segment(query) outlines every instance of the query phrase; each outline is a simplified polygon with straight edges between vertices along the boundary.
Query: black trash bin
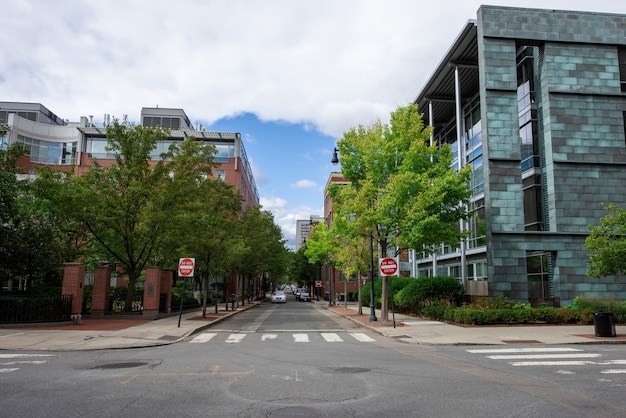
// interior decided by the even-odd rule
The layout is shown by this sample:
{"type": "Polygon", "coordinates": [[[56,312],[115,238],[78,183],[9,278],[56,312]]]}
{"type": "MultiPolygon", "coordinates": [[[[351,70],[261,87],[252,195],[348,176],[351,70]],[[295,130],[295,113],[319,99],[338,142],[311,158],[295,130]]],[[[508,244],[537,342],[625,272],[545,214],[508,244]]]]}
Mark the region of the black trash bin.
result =
{"type": "Polygon", "coordinates": [[[613,313],[609,312],[594,312],[593,322],[594,322],[595,335],[598,337],[616,337],[615,323],[615,319],[613,313]]]}

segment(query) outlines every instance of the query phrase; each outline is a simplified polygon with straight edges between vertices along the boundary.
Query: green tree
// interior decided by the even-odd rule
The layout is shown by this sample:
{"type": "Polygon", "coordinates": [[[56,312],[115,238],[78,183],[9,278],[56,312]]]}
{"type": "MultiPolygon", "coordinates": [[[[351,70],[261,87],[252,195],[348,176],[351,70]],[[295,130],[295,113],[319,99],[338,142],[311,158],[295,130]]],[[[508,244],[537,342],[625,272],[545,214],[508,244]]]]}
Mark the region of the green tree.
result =
{"type": "Polygon", "coordinates": [[[104,167],[94,160],[91,165],[82,175],[42,176],[41,181],[51,183],[58,181],[62,185],[48,196],[68,217],[85,226],[98,250],[108,261],[121,267],[128,278],[127,307],[133,301],[137,281],[160,244],[160,240],[170,220],[175,219],[178,213],[186,208],[185,202],[189,199],[188,193],[202,180],[215,164],[213,158],[215,148],[189,138],[181,143],[173,144],[168,152],[162,154],[157,162],[152,162],[151,154],[158,142],[167,139],[167,131],[159,128],[135,126],[125,121],[114,120],[107,128],[108,145],[105,151],[115,159],[110,166],[104,167]]]}
{"type": "Polygon", "coordinates": [[[601,277],[613,275],[620,275],[626,273],[626,209],[620,207],[612,203],[603,206],[608,213],[601,218],[600,225],[590,225],[588,228],[591,234],[586,238],[585,247],[591,252],[589,255],[589,268],[587,275],[594,277],[601,277]]]}
{"type": "Polygon", "coordinates": [[[237,232],[239,225],[238,215],[241,210],[242,195],[235,192],[232,187],[219,178],[209,178],[194,185],[195,189],[185,204],[186,210],[180,212],[177,217],[168,224],[169,233],[165,234],[168,244],[163,246],[164,250],[171,247],[172,251],[162,250],[164,254],[173,254],[177,256],[169,262],[176,263],[178,258],[187,256],[194,257],[196,261],[195,283],[203,288],[203,316],[206,316],[206,305],[208,297],[209,281],[210,276],[216,277],[225,274],[232,265],[235,251],[240,245],[240,236],[237,232]],[[178,231],[186,231],[183,237],[178,231]]]}
{"type": "MultiPolygon", "coordinates": [[[[458,227],[458,222],[468,216],[465,208],[470,195],[469,186],[471,166],[457,172],[451,167],[452,153],[448,144],[429,144],[431,129],[425,127],[416,105],[411,104],[397,109],[391,114],[390,125],[384,125],[377,122],[368,127],[359,126],[346,132],[338,142],[342,173],[352,184],[340,188],[336,197],[337,204],[343,213],[351,213],[356,216],[359,231],[369,231],[377,241],[381,257],[386,256],[389,245],[396,248],[396,256],[401,249],[429,247],[442,242],[457,242],[464,236],[458,227]]],[[[387,278],[383,276],[383,291],[381,309],[382,320],[388,320],[387,278]]]]}
{"type": "Polygon", "coordinates": [[[5,150],[0,149],[0,276],[4,279],[17,279],[22,281],[22,290],[33,292],[45,291],[50,288],[58,291],[60,287],[61,270],[64,259],[65,224],[59,221],[40,199],[36,198],[30,180],[20,180],[17,176],[20,172],[16,162],[25,153],[20,144],[14,144],[5,150]]]}
{"type": "MultiPolygon", "coordinates": [[[[357,276],[358,286],[358,313],[362,314],[360,277],[362,272],[369,270],[369,240],[364,232],[357,229],[359,225],[354,215],[335,212],[335,217],[331,230],[331,234],[334,238],[337,245],[338,250],[334,256],[335,263],[347,280],[353,276],[357,276]]],[[[348,282],[344,282],[344,294],[346,286],[348,282]]],[[[347,307],[347,296],[345,302],[347,307]]]]}
{"type": "Polygon", "coordinates": [[[260,279],[265,278],[270,282],[263,281],[267,291],[270,284],[274,286],[281,280],[288,269],[290,258],[289,252],[285,245],[280,227],[275,224],[272,212],[262,210],[260,206],[250,206],[243,212],[240,231],[243,244],[238,252],[236,268],[244,277],[249,279],[256,278],[260,279]]]}
{"type": "Polygon", "coordinates": [[[311,263],[305,254],[307,242],[305,245],[299,248],[292,256],[292,263],[289,270],[289,278],[299,284],[302,283],[309,283],[317,277],[318,265],[316,262],[311,263]]]}

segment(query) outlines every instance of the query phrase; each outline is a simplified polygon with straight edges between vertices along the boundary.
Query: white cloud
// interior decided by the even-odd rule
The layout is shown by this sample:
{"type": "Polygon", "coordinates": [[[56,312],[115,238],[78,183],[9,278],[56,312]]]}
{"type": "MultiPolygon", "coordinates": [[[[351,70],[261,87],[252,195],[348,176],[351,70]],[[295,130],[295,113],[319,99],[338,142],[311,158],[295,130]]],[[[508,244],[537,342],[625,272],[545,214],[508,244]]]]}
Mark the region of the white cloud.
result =
{"type": "Polygon", "coordinates": [[[284,238],[287,242],[288,247],[295,250],[296,230],[296,220],[309,219],[312,214],[319,214],[323,213],[323,208],[315,208],[304,206],[293,208],[289,207],[287,200],[273,195],[261,196],[261,203],[263,210],[267,210],[273,213],[275,223],[281,228],[284,238]]]}
{"type": "Polygon", "coordinates": [[[318,186],[317,185],[314,181],[303,179],[304,180],[300,180],[295,183],[291,184],[291,187],[295,189],[300,189],[315,188],[318,186]]]}

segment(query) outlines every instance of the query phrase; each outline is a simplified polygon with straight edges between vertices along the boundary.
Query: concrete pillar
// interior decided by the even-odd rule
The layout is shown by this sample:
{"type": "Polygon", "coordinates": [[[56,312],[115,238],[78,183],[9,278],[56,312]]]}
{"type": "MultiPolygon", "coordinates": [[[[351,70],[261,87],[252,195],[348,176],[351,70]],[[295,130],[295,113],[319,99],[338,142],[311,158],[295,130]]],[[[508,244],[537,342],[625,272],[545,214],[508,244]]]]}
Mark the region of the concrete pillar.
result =
{"type": "Polygon", "coordinates": [[[112,270],[110,266],[99,266],[94,268],[94,281],[92,293],[92,297],[91,312],[92,316],[96,316],[100,317],[104,315],[109,308],[110,279],[112,270]]]}
{"type": "Polygon", "coordinates": [[[72,306],[71,311],[72,319],[79,324],[82,311],[82,306],[84,287],[85,266],[80,263],[72,263],[64,263],[64,271],[62,287],[62,296],[72,296],[72,306]]]}

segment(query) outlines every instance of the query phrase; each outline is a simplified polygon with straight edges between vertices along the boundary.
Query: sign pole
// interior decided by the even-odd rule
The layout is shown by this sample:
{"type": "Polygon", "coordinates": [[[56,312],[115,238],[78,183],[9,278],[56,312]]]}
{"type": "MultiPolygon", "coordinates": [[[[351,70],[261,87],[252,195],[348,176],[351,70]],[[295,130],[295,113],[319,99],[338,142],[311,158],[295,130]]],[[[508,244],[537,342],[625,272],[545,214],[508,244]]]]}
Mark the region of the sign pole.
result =
{"type": "Polygon", "coordinates": [[[181,321],[182,317],[183,304],[185,293],[184,294],[185,289],[186,277],[193,277],[195,266],[195,258],[189,258],[180,258],[179,261],[178,272],[178,276],[183,278],[183,283],[181,295],[180,311],[179,313],[178,328],[180,328],[181,321]]]}
{"type": "Polygon", "coordinates": [[[185,286],[186,279],[187,278],[183,277],[183,283],[181,295],[180,309],[179,314],[178,324],[178,328],[180,328],[182,316],[183,305],[185,286]]]}

